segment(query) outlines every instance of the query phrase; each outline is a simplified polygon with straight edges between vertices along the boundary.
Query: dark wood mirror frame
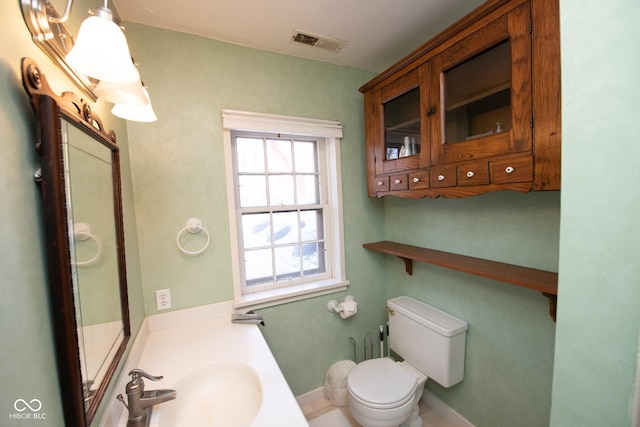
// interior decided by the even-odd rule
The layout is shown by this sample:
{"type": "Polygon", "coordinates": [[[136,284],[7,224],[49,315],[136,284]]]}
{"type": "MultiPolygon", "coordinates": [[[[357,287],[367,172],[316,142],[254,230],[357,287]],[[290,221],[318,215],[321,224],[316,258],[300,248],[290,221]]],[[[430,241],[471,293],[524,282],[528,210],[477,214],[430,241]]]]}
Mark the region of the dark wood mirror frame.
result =
{"type": "Polygon", "coordinates": [[[114,131],[105,131],[101,120],[91,110],[90,106],[71,92],[66,92],[59,96],[55,95],[35,62],[28,58],[23,58],[22,63],[23,86],[28,94],[36,116],[36,150],[40,158],[40,169],[36,174],[36,179],[40,182],[46,235],[51,308],[55,338],[58,373],[66,426],[89,426],[112,379],[130,338],[130,327],[125,258],[120,176],[119,152],[114,131]],[[71,257],[70,239],[64,168],[63,137],[61,128],[64,119],[110,150],[112,164],[114,212],[118,275],[123,328],[123,337],[111,361],[107,361],[108,367],[103,379],[92,394],[86,400],[83,385],[76,314],[77,303],[74,299],[73,267],[71,257]]]}

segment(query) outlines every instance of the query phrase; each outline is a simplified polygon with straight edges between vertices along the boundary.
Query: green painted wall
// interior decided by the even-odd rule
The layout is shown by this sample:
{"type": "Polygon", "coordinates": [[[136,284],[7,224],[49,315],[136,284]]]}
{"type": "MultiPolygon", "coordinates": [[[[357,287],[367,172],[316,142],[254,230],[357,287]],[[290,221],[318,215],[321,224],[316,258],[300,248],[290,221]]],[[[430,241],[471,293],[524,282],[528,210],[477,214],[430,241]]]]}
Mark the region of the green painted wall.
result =
{"type": "Polygon", "coordinates": [[[321,386],[327,370],[335,361],[352,357],[349,336],[356,338],[360,355],[366,331],[375,332],[385,317],[384,303],[385,289],[382,266],[371,264],[361,244],[365,241],[378,240],[383,237],[383,201],[367,199],[363,150],[364,132],[362,96],[357,89],[375,75],[368,72],[241,47],[204,38],[128,23],[127,33],[132,51],[140,65],[142,75],[151,95],[158,122],[151,124],[128,123],[129,133],[145,300],[147,315],[156,313],[155,290],[170,287],[173,309],[181,309],[233,299],[221,118],[221,110],[226,108],[342,121],[344,136],[341,143],[347,276],[351,283],[348,293],[354,295],[360,304],[358,315],[345,321],[326,310],[329,299],[344,299],[345,292],[261,310],[267,324],[263,332],[295,394],[301,394],[321,386]],[[212,246],[201,257],[184,256],[176,247],[176,236],[189,217],[199,217],[212,236],[212,246]]]}
{"type": "MultiPolygon", "coordinates": [[[[22,17],[19,1],[2,1],[0,5],[0,37],[3,41],[0,53],[0,128],[2,132],[2,152],[0,159],[0,242],[0,292],[3,296],[0,300],[0,369],[2,386],[0,390],[0,424],[4,426],[64,426],[57,374],[49,306],[44,229],[41,211],[40,194],[33,178],[38,159],[34,149],[35,129],[33,114],[27,96],[22,87],[20,63],[22,57],[29,56],[38,63],[53,89],[59,93],[66,90],[80,92],[33,42],[22,17]],[[46,420],[19,420],[8,418],[15,412],[14,403],[17,399],[39,399],[43,405],[39,415],[46,414],[46,420]]],[[[142,300],[133,197],[127,142],[126,123],[110,116],[107,105],[97,103],[94,109],[102,117],[107,128],[115,130],[122,153],[123,193],[132,327],[135,335],[144,316],[142,300]]],[[[95,1],[83,0],[74,2],[74,12],[82,14],[95,5],[95,1]]]]}
{"type": "MultiPolygon", "coordinates": [[[[375,255],[387,263],[389,296],[408,295],[436,306],[467,321],[469,325],[466,344],[465,377],[462,383],[447,389],[430,380],[426,387],[478,427],[515,425],[524,426],[547,426],[549,418],[555,332],[555,325],[548,313],[548,301],[538,292],[422,263],[415,263],[412,277],[404,273],[404,264],[395,258],[375,255]]],[[[386,238],[390,240],[519,265],[557,272],[560,207],[558,192],[521,194],[512,192],[501,192],[463,199],[386,200],[385,220],[386,238]]]]}
{"type": "Polygon", "coordinates": [[[640,3],[636,0],[620,0],[603,5],[594,1],[562,0],[561,6],[563,93],[563,181],[560,247],[560,286],[551,425],[557,427],[570,425],[591,426],[632,426],[631,408],[635,385],[640,317],[640,258],[638,248],[640,240],[640,190],[640,147],[637,128],[640,114],[640,31],[637,25],[640,20],[640,3]]]}

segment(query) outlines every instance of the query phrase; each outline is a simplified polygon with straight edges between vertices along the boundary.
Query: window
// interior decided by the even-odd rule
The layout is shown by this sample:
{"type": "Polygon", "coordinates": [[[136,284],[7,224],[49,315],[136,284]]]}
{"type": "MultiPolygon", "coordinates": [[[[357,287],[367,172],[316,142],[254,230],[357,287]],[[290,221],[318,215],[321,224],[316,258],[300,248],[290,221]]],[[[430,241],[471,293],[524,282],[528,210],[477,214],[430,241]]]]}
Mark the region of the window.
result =
{"type": "Polygon", "coordinates": [[[342,136],[340,123],[334,122],[224,110],[223,115],[225,154],[234,282],[235,307],[263,307],[345,289],[348,283],[344,277],[340,172],[338,138],[342,136]]]}
{"type": "Polygon", "coordinates": [[[286,286],[293,281],[325,277],[326,272],[324,222],[327,206],[324,186],[319,179],[318,140],[292,136],[260,134],[232,131],[231,135],[236,194],[236,215],[239,226],[237,231],[244,263],[240,265],[245,293],[261,289],[286,286]]]}

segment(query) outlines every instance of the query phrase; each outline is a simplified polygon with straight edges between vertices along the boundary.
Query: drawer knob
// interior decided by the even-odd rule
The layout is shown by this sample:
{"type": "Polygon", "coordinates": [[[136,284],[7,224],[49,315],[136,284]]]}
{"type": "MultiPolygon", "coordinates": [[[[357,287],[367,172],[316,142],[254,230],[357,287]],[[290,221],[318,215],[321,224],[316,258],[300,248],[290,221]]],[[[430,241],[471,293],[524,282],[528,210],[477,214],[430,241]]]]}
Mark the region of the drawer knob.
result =
{"type": "Polygon", "coordinates": [[[507,166],[509,167],[506,167],[505,171],[508,175],[509,174],[513,173],[515,169],[511,166],[507,166]]]}
{"type": "Polygon", "coordinates": [[[415,183],[417,183],[421,180],[417,177],[415,177],[411,180],[415,183]]]}
{"type": "Polygon", "coordinates": [[[443,181],[445,178],[445,176],[441,174],[442,175],[438,175],[437,179],[439,180],[437,181],[443,181]]]}
{"type": "Polygon", "coordinates": [[[468,171],[466,175],[468,178],[472,178],[475,174],[473,171],[468,171]]]}
{"type": "Polygon", "coordinates": [[[382,186],[383,184],[383,182],[382,181],[378,181],[377,184],[378,186],[382,186]]]}
{"type": "Polygon", "coordinates": [[[394,182],[396,185],[401,183],[401,180],[399,179],[395,179],[394,182]]]}

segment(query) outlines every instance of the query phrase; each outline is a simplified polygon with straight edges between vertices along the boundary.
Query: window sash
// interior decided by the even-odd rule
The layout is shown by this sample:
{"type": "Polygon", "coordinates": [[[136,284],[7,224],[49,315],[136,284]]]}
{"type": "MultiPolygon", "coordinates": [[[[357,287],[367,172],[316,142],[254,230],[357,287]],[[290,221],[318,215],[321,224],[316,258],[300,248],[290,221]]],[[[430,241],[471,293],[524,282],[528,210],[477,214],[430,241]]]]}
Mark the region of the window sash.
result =
{"type": "MultiPolygon", "coordinates": [[[[304,136],[249,132],[231,131],[232,151],[234,159],[234,184],[236,195],[236,215],[241,277],[242,294],[286,287],[310,281],[329,278],[331,273],[331,262],[327,253],[332,242],[326,238],[331,235],[330,225],[327,221],[328,211],[326,181],[320,178],[327,171],[323,146],[321,138],[309,138],[304,136]],[[246,152],[239,144],[253,144],[255,150],[259,146],[255,141],[260,141],[262,146],[262,163],[247,167],[248,172],[240,172],[240,153],[246,152]],[[260,245],[249,245],[244,219],[252,215],[261,216],[264,223],[260,225],[260,234],[269,238],[260,245]],[[302,235],[302,212],[316,212],[321,216],[316,225],[323,232],[321,236],[311,240],[305,240],[302,235]],[[299,173],[296,161],[296,148],[310,142],[314,144],[315,164],[311,173],[308,165],[302,166],[303,171],[299,173]],[[292,179],[288,203],[275,203],[271,186],[275,185],[271,177],[282,177],[292,179]],[[293,225],[294,231],[290,230],[292,224],[287,224],[286,235],[292,234],[296,239],[290,241],[278,242],[275,218],[279,215],[294,212],[296,217],[293,225]],[[243,200],[243,195],[255,189],[244,190],[241,185],[243,177],[256,177],[255,181],[265,183],[256,194],[262,203],[254,204],[243,200]],[[316,203],[300,202],[299,191],[299,177],[315,177],[315,187],[312,191],[316,203]],[[269,162],[275,152],[268,149],[275,143],[282,147],[281,155],[286,162],[275,168],[269,162]],[[311,251],[311,257],[305,257],[305,249],[309,249],[311,244],[316,249],[311,251]]],[[[259,152],[257,158],[261,157],[259,152]]]]}
{"type": "MultiPolygon", "coordinates": [[[[327,249],[328,245],[325,222],[327,206],[310,209],[305,208],[292,211],[276,211],[271,213],[285,212],[297,214],[297,220],[298,230],[294,233],[298,237],[294,240],[281,243],[271,241],[261,245],[245,246],[244,226],[238,227],[241,235],[241,249],[243,257],[243,288],[245,292],[253,292],[260,290],[290,286],[295,283],[328,278],[330,273],[329,264],[327,257],[327,249]],[[259,277],[248,275],[246,262],[248,254],[260,251],[270,251],[270,274],[259,277]],[[321,231],[316,233],[315,238],[304,238],[302,230],[301,212],[314,212],[319,213],[318,227],[321,231]],[[283,251],[287,250],[294,251],[298,251],[297,259],[299,262],[295,270],[283,272],[278,262],[278,256],[275,252],[279,250],[283,251]],[[315,264],[315,268],[310,267],[309,257],[315,264]]],[[[239,224],[244,224],[243,215],[266,214],[271,218],[270,213],[255,210],[251,213],[246,213],[239,214],[239,224]]],[[[277,230],[270,231],[271,235],[277,234],[277,230]]],[[[273,222],[266,227],[273,227],[273,222]]]]}

